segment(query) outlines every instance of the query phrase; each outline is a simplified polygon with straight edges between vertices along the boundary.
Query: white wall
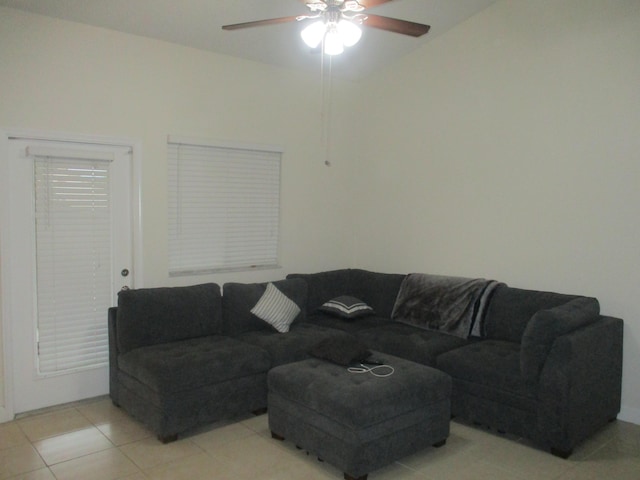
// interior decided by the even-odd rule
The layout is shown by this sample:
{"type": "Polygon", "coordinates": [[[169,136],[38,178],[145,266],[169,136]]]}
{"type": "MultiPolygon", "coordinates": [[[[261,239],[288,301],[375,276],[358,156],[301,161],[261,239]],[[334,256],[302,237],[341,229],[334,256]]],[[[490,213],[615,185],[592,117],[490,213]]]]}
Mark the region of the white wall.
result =
{"type": "MultiPolygon", "coordinates": [[[[351,226],[350,164],[335,159],[330,169],[324,165],[325,149],[321,141],[321,98],[320,75],[304,74],[103,29],[57,20],[0,7],[0,128],[111,136],[133,139],[141,144],[142,232],[142,260],[145,286],[190,284],[211,281],[222,283],[229,281],[253,282],[279,279],[293,271],[316,271],[353,264],[353,236],[351,226]],[[252,143],[283,145],[281,204],[281,269],[191,277],[169,278],[167,271],[167,209],[166,134],[252,143]]],[[[333,114],[348,122],[347,112],[341,113],[341,106],[351,92],[352,85],[335,81],[333,114]]],[[[331,136],[336,149],[343,144],[339,124],[331,136]]],[[[0,367],[0,388],[4,378],[0,367]]]]}
{"type": "Polygon", "coordinates": [[[335,83],[333,167],[324,167],[324,149],[319,140],[319,83],[316,77],[156,41],[0,8],[0,127],[110,135],[140,140],[142,147],[143,262],[146,286],[216,281],[261,281],[280,277],[291,271],[315,271],[352,265],[384,271],[403,272],[413,271],[497,278],[514,286],[598,296],[604,312],[625,318],[624,417],[640,422],[640,307],[637,293],[640,277],[640,87],[640,3],[636,0],[503,0],[361,84],[335,83]],[[165,139],[166,133],[249,142],[282,144],[286,150],[283,165],[282,270],[177,279],[167,278],[165,139]],[[341,133],[356,131],[351,139],[341,133]]]}
{"type": "Polygon", "coordinates": [[[358,156],[359,218],[356,253],[358,266],[384,271],[423,272],[496,278],[518,287],[597,296],[605,313],[625,319],[623,417],[640,423],[640,126],[640,3],[636,0],[505,0],[496,4],[365,82],[363,91],[367,104],[358,156]]]}
{"type": "MultiPolygon", "coordinates": [[[[337,162],[330,168],[325,167],[320,134],[320,92],[319,75],[307,75],[144,38],[25,13],[4,7],[0,12],[0,88],[3,93],[0,111],[0,126],[134,138],[142,143],[142,197],[144,286],[229,280],[256,281],[283,277],[288,272],[341,266],[352,262],[350,234],[345,235],[348,218],[349,190],[345,163],[337,162]],[[284,147],[282,187],[282,270],[175,279],[167,278],[167,253],[166,134],[172,134],[251,143],[277,144],[284,147]]],[[[335,111],[340,112],[339,96],[348,94],[349,84],[338,84],[335,111]]],[[[336,130],[335,138],[338,143],[340,130],[336,130]]]]}

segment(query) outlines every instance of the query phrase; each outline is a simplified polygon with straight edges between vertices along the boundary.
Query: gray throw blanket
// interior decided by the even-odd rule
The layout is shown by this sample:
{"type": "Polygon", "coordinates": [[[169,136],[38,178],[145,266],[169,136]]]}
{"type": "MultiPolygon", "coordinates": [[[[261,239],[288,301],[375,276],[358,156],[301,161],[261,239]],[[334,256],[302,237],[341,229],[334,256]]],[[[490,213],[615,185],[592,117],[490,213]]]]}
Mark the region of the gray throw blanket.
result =
{"type": "Polygon", "coordinates": [[[426,329],[435,330],[464,338],[471,336],[483,336],[483,327],[482,323],[490,295],[500,283],[492,280],[421,274],[409,274],[402,282],[392,313],[392,319],[418,327],[426,329]]]}

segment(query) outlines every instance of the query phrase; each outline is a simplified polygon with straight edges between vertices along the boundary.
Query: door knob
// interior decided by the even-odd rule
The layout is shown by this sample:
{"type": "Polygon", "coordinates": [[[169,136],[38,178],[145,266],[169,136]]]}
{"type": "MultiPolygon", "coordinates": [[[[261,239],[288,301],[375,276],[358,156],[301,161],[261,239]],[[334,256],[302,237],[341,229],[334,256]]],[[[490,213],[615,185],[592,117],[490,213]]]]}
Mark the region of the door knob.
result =
{"type": "Polygon", "coordinates": [[[129,274],[129,270],[125,268],[121,272],[121,276],[123,277],[127,277],[129,274]]]}

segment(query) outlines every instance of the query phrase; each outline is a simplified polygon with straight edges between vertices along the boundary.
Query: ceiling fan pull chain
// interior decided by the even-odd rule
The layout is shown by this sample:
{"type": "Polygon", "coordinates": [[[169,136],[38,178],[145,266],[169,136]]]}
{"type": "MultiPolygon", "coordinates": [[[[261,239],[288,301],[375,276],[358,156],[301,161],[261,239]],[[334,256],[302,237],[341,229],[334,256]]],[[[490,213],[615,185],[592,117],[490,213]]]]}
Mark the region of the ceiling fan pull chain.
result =
{"type": "Polygon", "coordinates": [[[321,142],[324,148],[324,163],[327,167],[331,167],[330,154],[331,132],[331,116],[332,110],[331,106],[332,100],[332,57],[328,56],[329,67],[327,75],[325,68],[325,55],[322,55],[321,62],[321,133],[321,142]],[[327,85],[327,76],[328,76],[328,86],[327,85]]]}

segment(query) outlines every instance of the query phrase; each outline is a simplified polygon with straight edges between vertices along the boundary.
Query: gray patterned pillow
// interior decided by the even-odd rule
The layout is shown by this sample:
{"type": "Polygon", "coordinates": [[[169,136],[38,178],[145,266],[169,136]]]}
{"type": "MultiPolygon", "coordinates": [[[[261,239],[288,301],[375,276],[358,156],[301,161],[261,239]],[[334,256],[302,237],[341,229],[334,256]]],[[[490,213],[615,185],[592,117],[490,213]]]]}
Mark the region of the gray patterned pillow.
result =
{"type": "Polygon", "coordinates": [[[290,299],[285,295],[272,283],[268,283],[265,292],[256,304],[251,310],[251,313],[274,327],[279,333],[287,333],[291,324],[300,312],[300,308],[290,299]]]}
{"type": "Polygon", "coordinates": [[[375,314],[374,310],[364,302],[356,297],[346,295],[334,298],[326,302],[321,307],[320,305],[319,310],[347,320],[354,319],[360,317],[375,314]]]}

